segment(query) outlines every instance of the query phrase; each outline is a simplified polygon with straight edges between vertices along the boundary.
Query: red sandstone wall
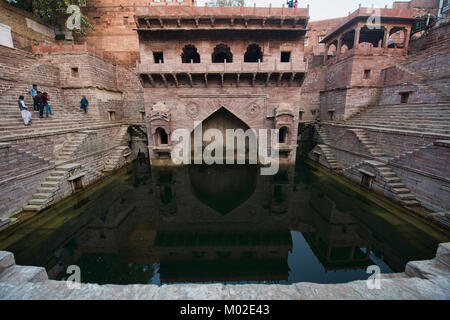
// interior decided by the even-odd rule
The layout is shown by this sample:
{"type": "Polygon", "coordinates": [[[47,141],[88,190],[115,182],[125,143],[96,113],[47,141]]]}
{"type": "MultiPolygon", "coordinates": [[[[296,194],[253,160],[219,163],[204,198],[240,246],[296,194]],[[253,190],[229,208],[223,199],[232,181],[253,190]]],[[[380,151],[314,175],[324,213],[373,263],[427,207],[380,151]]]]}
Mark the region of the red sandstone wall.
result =
{"type": "Polygon", "coordinates": [[[9,4],[4,0],[0,0],[0,23],[10,26],[13,40],[14,47],[17,48],[31,51],[31,45],[44,41],[54,41],[54,39],[27,27],[26,18],[33,20],[45,26],[49,27],[49,25],[30,13],[9,4]]]}
{"type": "Polygon", "coordinates": [[[431,31],[428,35],[420,39],[411,41],[409,55],[406,60],[397,67],[397,65],[384,69],[381,78],[384,87],[381,94],[380,104],[400,103],[399,92],[411,91],[409,103],[433,103],[437,102],[448,101],[450,89],[450,83],[449,79],[450,73],[450,38],[449,33],[450,25],[447,24],[431,31]]]}
{"type": "Polygon", "coordinates": [[[86,95],[89,102],[89,114],[94,116],[100,120],[108,120],[108,111],[114,111],[116,115],[116,120],[130,119],[139,120],[140,116],[139,110],[143,110],[143,93],[141,84],[133,71],[127,68],[114,65],[108,61],[88,53],[54,53],[47,55],[43,55],[45,59],[58,66],[60,72],[61,86],[64,91],[64,96],[67,107],[73,110],[79,108],[79,104],[83,95],[86,95]],[[74,73],[73,68],[78,68],[78,72],[74,73]]]}
{"type": "Polygon", "coordinates": [[[335,28],[342,23],[345,17],[329,19],[324,20],[314,21],[310,21],[308,24],[308,31],[305,37],[307,40],[307,46],[305,46],[305,54],[319,55],[325,53],[325,45],[319,43],[323,38],[335,28]]]}
{"type": "Polygon", "coordinates": [[[40,61],[32,55],[20,50],[8,48],[0,45],[0,93],[2,97],[2,102],[8,104],[16,108],[19,95],[23,95],[27,105],[32,105],[32,99],[28,92],[33,83],[38,84],[38,90],[49,93],[51,105],[61,105],[63,101],[63,97],[60,88],[60,84],[59,71],[57,67],[50,63],[40,61]]]}
{"type": "Polygon", "coordinates": [[[404,155],[393,160],[392,163],[396,165],[391,168],[400,177],[415,195],[429,207],[439,211],[448,211],[450,208],[450,182],[448,178],[450,175],[450,170],[448,164],[450,157],[450,150],[447,146],[434,145],[419,149],[413,153],[404,155]]]}

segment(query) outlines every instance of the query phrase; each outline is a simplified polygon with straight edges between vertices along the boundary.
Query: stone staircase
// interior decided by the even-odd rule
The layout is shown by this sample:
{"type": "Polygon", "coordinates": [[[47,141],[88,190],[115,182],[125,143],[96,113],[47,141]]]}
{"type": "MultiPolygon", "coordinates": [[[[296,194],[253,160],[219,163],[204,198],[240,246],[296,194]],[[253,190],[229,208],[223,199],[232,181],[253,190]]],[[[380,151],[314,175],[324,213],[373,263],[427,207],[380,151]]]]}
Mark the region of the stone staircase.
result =
{"type": "Polygon", "coordinates": [[[340,167],[338,162],[332,150],[329,146],[330,144],[331,146],[331,141],[326,131],[323,126],[321,126],[315,125],[316,129],[318,133],[318,140],[319,142],[318,147],[321,149],[326,160],[332,170],[341,170],[342,168],[340,167]]]}
{"type": "Polygon", "coordinates": [[[382,151],[370,137],[363,129],[350,129],[350,131],[354,132],[359,141],[363,144],[368,151],[369,151],[370,155],[376,158],[387,158],[386,154],[382,151]]]}
{"type": "Polygon", "coordinates": [[[389,188],[400,202],[407,206],[420,206],[420,202],[416,198],[397,175],[388,167],[387,163],[373,160],[365,161],[363,162],[369,164],[373,167],[379,172],[382,178],[387,184],[389,188]]]}
{"type": "Polygon", "coordinates": [[[440,103],[438,104],[412,104],[384,105],[372,106],[358,112],[352,117],[340,123],[359,128],[373,127],[371,128],[391,129],[403,131],[407,131],[445,135],[450,134],[450,103],[440,103]]]}
{"type": "Polygon", "coordinates": [[[333,170],[341,170],[341,168],[333,152],[330,147],[324,144],[319,144],[318,146],[322,151],[328,163],[333,170]]]}
{"type": "Polygon", "coordinates": [[[326,131],[323,126],[320,126],[316,125],[316,129],[319,135],[319,139],[317,140],[323,144],[330,145],[331,143],[331,141],[329,137],[328,138],[328,134],[326,131]]]}
{"type": "MultiPolygon", "coordinates": [[[[116,169],[118,166],[121,158],[130,154],[132,152],[128,146],[119,146],[114,148],[110,156],[106,162],[103,171],[106,172],[110,172],[116,169]]],[[[114,145],[122,144],[126,142],[125,138],[128,132],[128,126],[122,126],[119,131],[116,135],[113,141],[114,145]]]]}
{"type": "Polygon", "coordinates": [[[63,147],[58,154],[56,158],[56,163],[62,163],[70,160],[76,151],[83,143],[88,136],[88,134],[86,133],[77,133],[68,141],[65,143],[63,147]]]}
{"type": "Polygon", "coordinates": [[[105,172],[110,172],[114,170],[118,167],[120,160],[124,155],[125,157],[128,152],[128,155],[130,151],[129,147],[125,146],[121,146],[114,148],[111,155],[106,162],[105,167],[103,170],[105,172]]]}
{"type": "Polygon", "coordinates": [[[77,133],[67,142],[66,142],[56,158],[56,168],[50,172],[35,194],[33,194],[32,199],[23,208],[24,211],[40,211],[46,207],[50,203],[54,200],[54,195],[58,189],[59,184],[65,179],[69,170],[73,169],[74,166],[79,166],[76,164],[71,164],[61,165],[64,163],[71,160],[76,151],[83,143],[88,136],[88,133],[77,133]]]}
{"type": "Polygon", "coordinates": [[[42,210],[48,206],[54,199],[55,194],[59,189],[59,184],[66,179],[69,171],[75,167],[79,167],[81,165],[75,164],[66,165],[58,166],[53,170],[49,174],[28,203],[28,204],[22,207],[23,211],[27,211],[38,212],[42,210]]]}

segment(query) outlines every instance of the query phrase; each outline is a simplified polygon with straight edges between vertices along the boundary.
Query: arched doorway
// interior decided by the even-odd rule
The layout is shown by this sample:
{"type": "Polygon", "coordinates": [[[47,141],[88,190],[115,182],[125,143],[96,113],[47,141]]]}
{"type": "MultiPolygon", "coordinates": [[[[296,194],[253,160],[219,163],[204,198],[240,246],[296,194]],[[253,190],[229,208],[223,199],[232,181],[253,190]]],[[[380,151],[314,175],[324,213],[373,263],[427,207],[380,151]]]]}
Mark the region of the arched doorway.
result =
{"type": "MultiPolygon", "coordinates": [[[[209,129],[216,129],[220,131],[222,135],[223,139],[223,155],[226,156],[226,130],[231,129],[235,130],[240,129],[248,135],[245,138],[245,148],[246,158],[248,158],[248,153],[250,149],[249,145],[252,140],[256,141],[256,135],[252,132],[246,130],[250,129],[248,125],[232,113],[222,106],[221,108],[216,111],[208,117],[201,123],[202,127],[202,132],[205,133],[209,129]]],[[[191,134],[191,152],[194,157],[194,129],[191,134]]],[[[207,145],[211,143],[210,141],[202,141],[202,153],[207,145]]],[[[238,139],[235,137],[234,142],[235,158],[238,143],[238,139]]],[[[251,147],[257,147],[255,145],[251,147]]]]}

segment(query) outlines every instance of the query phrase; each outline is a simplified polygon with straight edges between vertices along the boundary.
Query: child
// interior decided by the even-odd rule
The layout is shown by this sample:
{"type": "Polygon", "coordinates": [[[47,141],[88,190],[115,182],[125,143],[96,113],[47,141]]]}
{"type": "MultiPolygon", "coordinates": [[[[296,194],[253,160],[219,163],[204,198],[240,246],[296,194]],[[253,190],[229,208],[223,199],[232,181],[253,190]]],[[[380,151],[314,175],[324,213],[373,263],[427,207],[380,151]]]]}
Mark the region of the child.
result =
{"type": "Polygon", "coordinates": [[[48,103],[49,99],[48,94],[47,92],[44,92],[43,97],[42,96],[43,103],[45,107],[46,117],[48,117],[49,112],[52,116],[52,114],[51,108],[48,103]]]}

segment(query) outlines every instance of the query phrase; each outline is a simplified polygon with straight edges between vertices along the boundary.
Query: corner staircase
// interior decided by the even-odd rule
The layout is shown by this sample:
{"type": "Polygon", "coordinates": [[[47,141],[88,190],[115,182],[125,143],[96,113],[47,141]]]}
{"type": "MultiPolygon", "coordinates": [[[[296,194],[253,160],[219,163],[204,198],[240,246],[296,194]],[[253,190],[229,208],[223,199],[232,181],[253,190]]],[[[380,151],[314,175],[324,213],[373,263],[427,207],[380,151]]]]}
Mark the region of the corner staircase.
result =
{"type": "Polygon", "coordinates": [[[376,158],[384,158],[388,156],[379,148],[378,148],[376,144],[370,137],[363,129],[350,129],[350,131],[354,132],[359,141],[363,144],[365,148],[369,151],[370,155],[376,158]]]}
{"type": "Polygon", "coordinates": [[[68,142],[66,142],[56,158],[56,164],[60,163],[65,162],[70,160],[78,148],[83,144],[85,140],[88,136],[88,134],[84,133],[79,133],[74,135],[68,142]]]}
{"type": "Polygon", "coordinates": [[[72,169],[74,166],[78,166],[77,164],[61,165],[64,163],[72,159],[75,152],[83,143],[88,136],[86,133],[78,133],[70,141],[65,144],[56,158],[56,168],[50,172],[35,194],[33,194],[32,199],[23,208],[24,211],[40,211],[46,207],[50,203],[54,200],[54,194],[58,191],[60,183],[66,178],[68,171],[72,169]]]}
{"type": "Polygon", "coordinates": [[[122,126],[117,134],[113,140],[113,145],[119,145],[113,149],[112,153],[106,162],[104,167],[103,172],[110,172],[114,170],[118,167],[121,158],[130,155],[131,151],[128,146],[120,145],[126,143],[125,138],[128,132],[128,126],[122,126]]]}
{"type": "Polygon", "coordinates": [[[393,172],[391,168],[388,167],[386,163],[377,161],[363,161],[369,164],[376,168],[382,177],[386,182],[390,189],[396,197],[399,200],[406,206],[420,206],[420,202],[417,200],[415,195],[411,192],[397,175],[393,172]]]}
{"type": "Polygon", "coordinates": [[[33,194],[32,198],[27,205],[23,206],[23,211],[30,211],[39,212],[49,205],[48,204],[54,200],[54,196],[58,188],[59,183],[66,177],[69,168],[65,167],[57,167],[51,171],[49,175],[37,190],[36,194],[33,194]]]}
{"type": "Polygon", "coordinates": [[[341,170],[341,168],[334,154],[331,149],[331,148],[326,145],[322,144],[320,144],[319,143],[318,148],[319,146],[325,156],[326,160],[330,166],[332,170],[341,170]]]}

